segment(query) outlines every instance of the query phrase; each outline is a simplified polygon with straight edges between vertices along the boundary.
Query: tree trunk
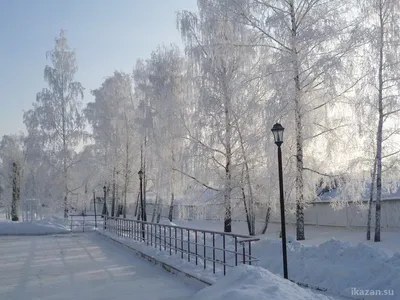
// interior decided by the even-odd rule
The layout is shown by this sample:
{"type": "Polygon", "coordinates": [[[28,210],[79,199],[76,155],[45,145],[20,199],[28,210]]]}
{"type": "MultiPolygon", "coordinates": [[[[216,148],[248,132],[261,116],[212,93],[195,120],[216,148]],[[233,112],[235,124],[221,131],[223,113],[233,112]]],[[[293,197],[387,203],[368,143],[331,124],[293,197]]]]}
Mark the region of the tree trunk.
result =
{"type": "Polygon", "coordinates": [[[232,217],[231,198],[230,200],[231,194],[231,185],[232,179],[231,181],[232,176],[231,163],[232,156],[231,141],[231,134],[232,128],[230,112],[230,99],[227,92],[226,85],[225,88],[225,100],[224,104],[225,120],[225,144],[226,152],[225,173],[225,177],[224,200],[225,213],[224,218],[224,232],[232,232],[232,217]]]}
{"type": "Polygon", "coordinates": [[[380,239],[380,231],[381,209],[382,183],[382,159],[383,127],[383,120],[384,116],[383,109],[383,66],[384,62],[383,60],[384,38],[384,28],[383,5],[380,1],[380,6],[379,15],[380,19],[379,58],[378,85],[378,110],[379,114],[377,134],[377,143],[376,158],[377,162],[376,187],[377,188],[376,195],[376,199],[375,234],[374,241],[379,243],[380,239]]]}
{"type": "Polygon", "coordinates": [[[162,206],[161,199],[159,201],[157,213],[157,217],[156,222],[159,223],[160,223],[162,210],[162,206]]]}
{"type": "MultiPolygon", "coordinates": [[[[249,235],[254,236],[255,234],[255,221],[254,204],[254,200],[251,182],[250,175],[250,171],[247,158],[246,152],[244,146],[243,136],[238,123],[237,118],[235,118],[235,120],[236,126],[240,141],[240,145],[243,157],[244,162],[245,174],[246,181],[248,188],[249,192],[249,196],[248,207],[246,213],[246,218],[248,219],[249,225],[249,235]]],[[[244,195],[244,189],[242,188],[243,197],[244,195]]]]}
{"type": "Polygon", "coordinates": [[[157,192],[155,203],[153,205],[153,209],[151,222],[154,223],[156,215],[157,209],[157,205],[159,200],[159,196],[157,192]]]}
{"type": "Polygon", "coordinates": [[[265,223],[263,228],[262,230],[262,234],[265,234],[269,223],[270,214],[271,210],[271,208],[272,207],[268,206],[265,219],[265,223]]]}
{"type": "MultiPolygon", "coordinates": [[[[119,193],[118,184],[116,183],[115,192],[115,209],[116,217],[120,217],[120,216],[122,213],[120,200],[122,200],[119,197],[119,193]]],[[[117,171],[116,181],[117,183],[118,179],[118,176],[119,172],[117,171]]]]}
{"type": "Polygon", "coordinates": [[[369,240],[370,240],[371,225],[372,213],[372,203],[374,195],[375,186],[375,182],[377,166],[376,162],[377,162],[376,156],[375,155],[374,161],[374,165],[373,170],[371,174],[371,179],[370,196],[368,206],[367,226],[367,230],[366,239],[369,240]]]}
{"type": "Polygon", "coordinates": [[[124,190],[124,200],[123,217],[126,218],[127,208],[127,190],[128,184],[129,164],[129,137],[130,135],[128,129],[128,122],[126,114],[126,109],[124,114],[125,118],[126,138],[126,155],[125,159],[126,159],[125,163],[124,190]]]}
{"type": "MultiPolygon", "coordinates": [[[[123,208],[122,215],[123,213],[123,218],[126,218],[127,212],[127,196],[128,178],[128,174],[129,170],[128,169],[129,165],[127,160],[125,167],[124,185],[123,194],[123,208]]],[[[128,161],[128,156],[127,159],[128,161]]],[[[121,201],[122,203],[122,198],[121,201]]]]}
{"type": "Polygon", "coordinates": [[[64,218],[68,218],[69,209],[68,204],[68,195],[69,191],[68,186],[68,179],[67,158],[67,143],[66,122],[66,107],[64,96],[64,78],[62,75],[61,97],[62,123],[62,133],[63,155],[63,170],[65,195],[64,196],[64,218]]]}
{"type": "Polygon", "coordinates": [[[171,223],[173,219],[173,215],[174,199],[174,193],[171,193],[171,200],[169,208],[168,218],[171,223]]]}
{"type": "Polygon", "coordinates": [[[297,29],[295,11],[293,0],[290,3],[291,24],[292,38],[292,62],[294,70],[294,74],[295,94],[294,98],[295,106],[295,117],[296,139],[296,236],[297,240],[305,240],[304,225],[304,194],[303,171],[303,144],[302,129],[301,98],[300,72],[298,62],[298,55],[296,42],[297,36],[297,29]]]}
{"type": "Polygon", "coordinates": [[[13,161],[12,166],[12,198],[11,213],[11,217],[12,221],[18,221],[19,219],[19,210],[20,190],[20,174],[19,165],[13,161]]]}
{"type": "Polygon", "coordinates": [[[115,193],[116,191],[116,184],[115,177],[116,169],[114,165],[113,172],[113,184],[112,197],[111,212],[111,216],[114,217],[115,217],[116,214],[115,213],[116,195],[115,193]]]}
{"type": "MultiPolygon", "coordinates": [[[[146,167],[146,163],[145,154],[142,145],[141,154],[141,162],[143,174],[142,191],[143,196],[143,200],[141,204],[142,207],[141,207],[143,214],[143,221],[147,221],[146,199],[146,185],[147,187],[146,180],[147,176],[146,167]]],[[[147,142],[146,136],[145,135],[145,139],[144,144],[146,148],[147,142]]]]}
{"type": "MultiPolygon", "coordinates": [[[[169,207],[168,216],[169,221],[172,222],[173,216],[174,197],[174,185],[175,173],[173,169],[172,171],[171,178],[171,182],[170,187],[171,185],[171,199],[169,207]]],[[[173,149],[172,147],[171,154],[171,158],[173,167],[175,167],[175,158],[173,149]]]]}
{"type": "Polygon", "coordinates": [[[247,206],[245,192],[243,187],[241,188],[242,192],[242,197],[244,205],[245,212],[246,216],[246,220],[248,227],[248,231],[251,236],[252,228],[251,223],[251,219],[249,215],[248,207],[247,206]]]}
{"type": "Polygon", "coordinates": [[[137,198],[135,210],[134,216],[136,216],[134,217],[138,216],[139,210],[139,203],[140,197],[140,193],[139,191],[137,198]]]}

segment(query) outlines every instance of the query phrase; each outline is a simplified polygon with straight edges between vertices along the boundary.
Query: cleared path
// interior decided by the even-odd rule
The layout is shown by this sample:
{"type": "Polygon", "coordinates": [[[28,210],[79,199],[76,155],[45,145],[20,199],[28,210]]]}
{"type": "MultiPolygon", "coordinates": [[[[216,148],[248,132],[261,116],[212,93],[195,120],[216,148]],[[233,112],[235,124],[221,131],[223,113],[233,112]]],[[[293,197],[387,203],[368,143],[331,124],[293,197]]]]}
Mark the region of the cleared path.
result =
{"type": "Polygon", "coordinates": [[[184,281],[180,278],[169,274],[165,271],[139,258],[129,250],[112,243],[97,235],[89,234],[46,236],[0,237],[0,299],[15,300],[29,299],[34,300],[101,300],[138,299],[145,300],[190,299],[201,287],[184,281]]]}

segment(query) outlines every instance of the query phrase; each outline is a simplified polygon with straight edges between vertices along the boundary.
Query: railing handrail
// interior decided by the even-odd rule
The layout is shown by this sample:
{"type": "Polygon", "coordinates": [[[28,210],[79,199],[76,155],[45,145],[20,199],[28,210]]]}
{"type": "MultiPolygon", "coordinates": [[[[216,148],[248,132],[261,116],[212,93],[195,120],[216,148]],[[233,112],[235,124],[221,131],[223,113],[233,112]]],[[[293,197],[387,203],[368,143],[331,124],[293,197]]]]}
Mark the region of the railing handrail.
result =
{"type": "Polygon", "coordinates": [[[194,227],[187,227],[176,225],[172,225],[157,223],[139,220],[126,218],[116,217],[105,215],[100,215],[109,219],[114,219],[118,220],[118,219],[137,222],[138,223],[142,223],[152,225],[163,226],[173,228],[177,228],[187,230],[202,232],[213,234],[225,235],[228,236],[245,239],[249,241],[259,241],[260,239],[258,238],[246,235],[237,234],[233,233],[229,233],[218,231],[209,230],[193,228],[194,227]]]}
{"type": "Polygon", "coordinates": [[[96,217],[100,217],[103,215],[91,214],[92,215],[86,214],[69,214],[69,217],[82,216],[80,217],[86,216],[84,217],[90,216],[94,216],[92,217],[98,216],[96,217]]]}

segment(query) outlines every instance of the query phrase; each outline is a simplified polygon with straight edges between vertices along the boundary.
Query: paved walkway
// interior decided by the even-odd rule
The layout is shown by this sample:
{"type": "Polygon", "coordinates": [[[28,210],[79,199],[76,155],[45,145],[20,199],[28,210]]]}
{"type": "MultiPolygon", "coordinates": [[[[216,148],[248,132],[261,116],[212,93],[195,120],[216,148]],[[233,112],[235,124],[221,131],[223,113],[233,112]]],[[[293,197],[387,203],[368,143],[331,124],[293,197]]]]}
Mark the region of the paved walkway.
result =
{"type": "Polygon", "coordinates": [[[100,300],[137,299],[146,300],[189,299],[202,287],[186,282],[139,258],[129,250],[112,243],[93,233],[86,234],[47,236],[0,237],[0,299],[15,300],[100,300]]]}

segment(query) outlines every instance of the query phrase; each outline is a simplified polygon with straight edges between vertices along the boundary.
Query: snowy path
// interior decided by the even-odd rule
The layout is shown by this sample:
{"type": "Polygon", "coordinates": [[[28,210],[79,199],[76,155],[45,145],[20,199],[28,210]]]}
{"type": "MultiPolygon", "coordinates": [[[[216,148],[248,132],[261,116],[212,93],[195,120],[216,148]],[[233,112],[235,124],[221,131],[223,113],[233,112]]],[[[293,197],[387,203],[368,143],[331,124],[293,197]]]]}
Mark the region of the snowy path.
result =
{"type": "Polygon", "coordinates": [[[190,299],[200,288],[166,272],[137,257],[127,249],[109,242],[94,234],[80,234],[76,235],[6,237],[0,237],[0,299],[17,300],[29,299],[34,300],[68,300],[135,299],[147,300],[168,299],[190,299]]]}

